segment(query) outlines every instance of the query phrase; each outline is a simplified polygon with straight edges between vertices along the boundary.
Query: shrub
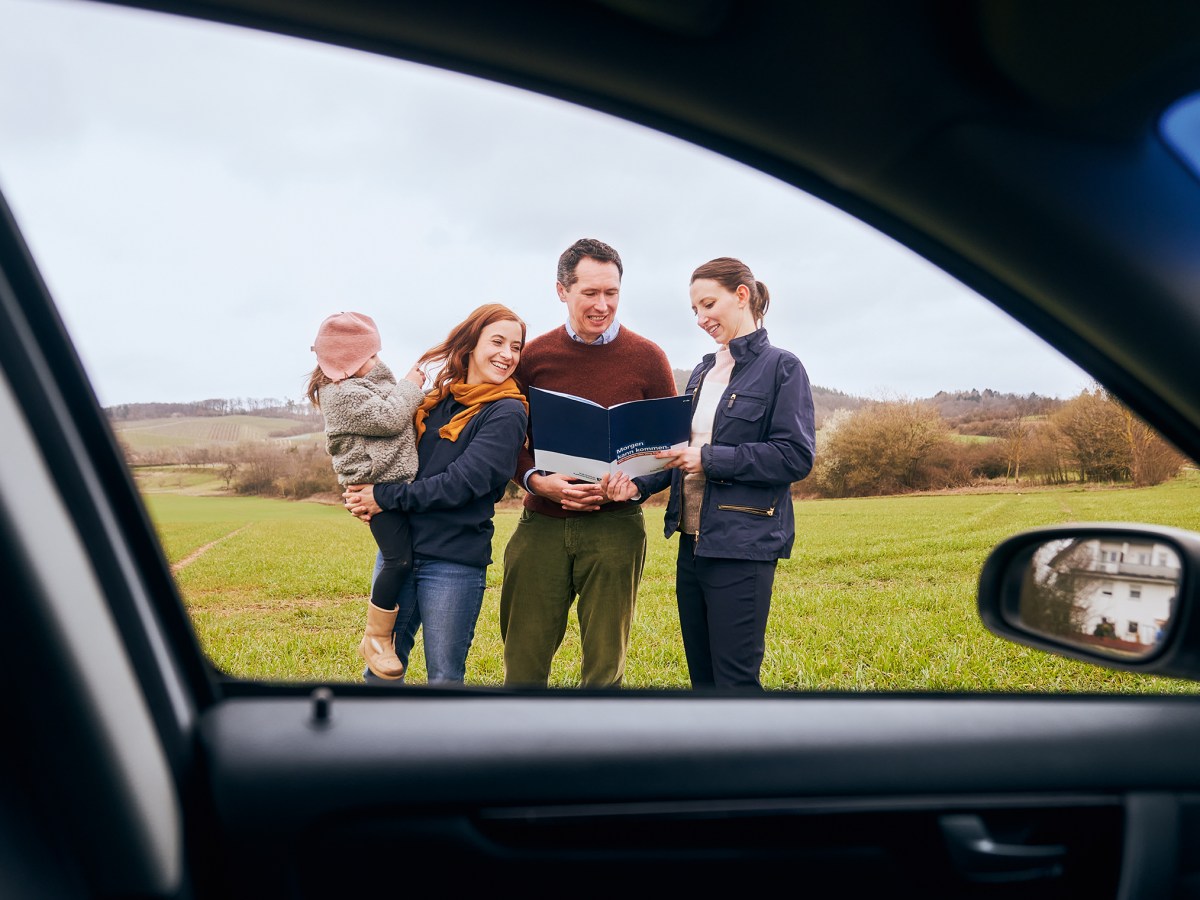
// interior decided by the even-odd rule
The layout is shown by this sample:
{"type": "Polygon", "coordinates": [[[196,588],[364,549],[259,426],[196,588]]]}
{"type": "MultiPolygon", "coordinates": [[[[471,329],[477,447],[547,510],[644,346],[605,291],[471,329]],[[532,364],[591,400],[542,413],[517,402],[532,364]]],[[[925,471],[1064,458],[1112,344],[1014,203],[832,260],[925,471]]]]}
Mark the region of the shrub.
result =
{"type": "Polygon", "coordinates": [[[1131,472],[1129,447],[1124,437],[1124,418],[1121,408],[1100,388],[1084,391],[1053,415],[1052,421],[1064,438],[1071,453],[1074,466],[1082,482],[1113,481],[1129,481],[1131,472]]]}
{"type": "Polygon", "coordinates": [[[825,496],[867,496],[947,486],[951,482],[955,456],[946,424],[934,408],[919,401],[874,402],[855,411],[833,417],[827,422],[811,480],[813,488],[825,496]]]}

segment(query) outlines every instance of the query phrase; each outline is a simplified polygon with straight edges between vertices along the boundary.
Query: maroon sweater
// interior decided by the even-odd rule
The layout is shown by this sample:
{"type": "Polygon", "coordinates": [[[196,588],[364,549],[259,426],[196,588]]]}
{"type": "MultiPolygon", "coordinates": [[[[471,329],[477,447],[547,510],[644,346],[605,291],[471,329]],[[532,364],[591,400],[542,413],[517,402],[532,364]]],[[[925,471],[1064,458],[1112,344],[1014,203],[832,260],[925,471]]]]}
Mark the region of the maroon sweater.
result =
{"type": "MultiPolygon", "coordinates": [[[[601,345],[586,344],[572,340],[564,325],[528,342],[524,349],[515,377],[523,389],[532,386],[580,396],[608,407],[627,401],[673,396],[676,392],[672,370],[665,354],[659,346],[622,325],[615,340],[601,345]]],[[[549,516],[562,518],[589,514],[564,510],[559,505],[527,493],[524,502],[525,508],[549,516]]],[[[535,467],[532,451],[532,421],[527,444],[520,452],[515,480],[520,485],[526,472],[535,467]]],[[[605,508],[609,509],[630,504],[608,504],[605,508]]]]}

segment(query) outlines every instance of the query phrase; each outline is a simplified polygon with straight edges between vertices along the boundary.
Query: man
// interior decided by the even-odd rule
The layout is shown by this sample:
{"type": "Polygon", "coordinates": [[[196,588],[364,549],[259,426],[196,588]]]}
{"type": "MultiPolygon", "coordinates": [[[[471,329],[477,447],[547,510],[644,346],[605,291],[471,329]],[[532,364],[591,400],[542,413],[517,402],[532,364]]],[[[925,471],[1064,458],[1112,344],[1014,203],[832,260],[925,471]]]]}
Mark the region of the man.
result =
{"type": "MultiPolygon", "coordinates": [[[[554,655],[565,634],[569,611],[576,598],[582,648],[581,684],[585,687],[619,686],[622,680],[637,590],[645,560],[646,541],[642,511],[636,504],[603,502],[603,485],[576,483],[570,476],[536,470],[531,443],[520,454],[515,480],[527,489],[522,518],[506,548],[500,611],[506,685],[545,687],[554,655]]],[[[623,402],[675,395],[673,374],[663,349],[619,324],[616,319],[623,267],[615,249],[595,239],[580,239],[564,252],[558,262],[557,292],[567,311],[567,323],[527,343],[516,376],[523,388],[533,386],[584,397],[607,407],[623,402]]]]}

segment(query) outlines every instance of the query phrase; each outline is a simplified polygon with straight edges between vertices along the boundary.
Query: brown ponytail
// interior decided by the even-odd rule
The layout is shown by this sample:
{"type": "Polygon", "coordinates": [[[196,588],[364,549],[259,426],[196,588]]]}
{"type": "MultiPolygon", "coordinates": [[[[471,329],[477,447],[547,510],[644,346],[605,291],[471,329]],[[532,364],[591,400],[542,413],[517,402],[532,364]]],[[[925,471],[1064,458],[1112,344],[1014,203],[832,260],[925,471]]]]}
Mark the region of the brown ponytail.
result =
{"type": "Polygon", "coordinates": [[[323,371],[318,364],[309,376],[306,391],[306,397],[314,408],[319,408],[319,391],[322,386],[334,383],[323,371]]]}
{"type": "Polygon", "coordinates": [[[748,288],[750,312],[757,326],[761,327],[770,303],[769,292],[765,284],[755,279],[747,265],[736,258],[721,257],[709,261],[696,269],[692,274],[690,283],[702,279],[709,279],[715,281],[730,292],[736,292],[737,286],[744,285],[748,288]]]}

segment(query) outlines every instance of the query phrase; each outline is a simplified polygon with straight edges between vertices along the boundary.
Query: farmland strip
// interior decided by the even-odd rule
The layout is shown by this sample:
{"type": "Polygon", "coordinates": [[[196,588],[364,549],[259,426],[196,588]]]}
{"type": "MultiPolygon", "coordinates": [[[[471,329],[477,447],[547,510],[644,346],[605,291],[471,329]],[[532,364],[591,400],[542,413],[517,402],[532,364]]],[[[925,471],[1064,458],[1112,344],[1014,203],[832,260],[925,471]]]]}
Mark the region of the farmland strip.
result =
{"type": "Polygon", "coordinates": [[[221,537],[198,548],[186,557],[171,565],[171,573],[174,574],[195,561],[213,547],[220,543],[233,537],[248,528],[253,523],[248,523],[228,533],[221,537]]]}

